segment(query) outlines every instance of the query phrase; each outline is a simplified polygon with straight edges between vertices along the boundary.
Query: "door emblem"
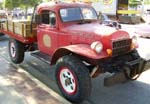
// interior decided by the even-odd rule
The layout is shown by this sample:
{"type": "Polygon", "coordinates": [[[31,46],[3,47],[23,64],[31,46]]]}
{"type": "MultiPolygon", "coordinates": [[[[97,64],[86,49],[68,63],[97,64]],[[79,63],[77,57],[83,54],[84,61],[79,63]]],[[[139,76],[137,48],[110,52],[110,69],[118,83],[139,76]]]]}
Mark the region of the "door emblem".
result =
{"type": "Polygon", "coordinates": [[[43,39],[43,43],[45,47],[51,47],[51,38],[48,34],[44,34],[43,39]]]}

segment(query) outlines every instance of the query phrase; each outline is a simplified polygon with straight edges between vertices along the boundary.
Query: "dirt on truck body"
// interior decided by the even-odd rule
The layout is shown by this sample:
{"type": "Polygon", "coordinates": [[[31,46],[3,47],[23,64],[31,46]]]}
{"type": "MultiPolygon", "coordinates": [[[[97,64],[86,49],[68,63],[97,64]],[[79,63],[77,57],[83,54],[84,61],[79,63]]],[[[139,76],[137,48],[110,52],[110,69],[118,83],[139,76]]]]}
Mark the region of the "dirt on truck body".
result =
{"type": "Polygon", "coordinates": [[[107,72],[112,73],[112,76],[106,77],[104,80],[104,85],[109,86],[128,80],[135,80],[143,71],[148,70],[145,67],[146,61],[140,57],[136,49],[138,45],[136,37],[130,38],[128,32],[112,27],[102,25],[98,18],[96,11],[90,6],[85,4],[73,3],[42,3],[36,7],[32,17],[32,21],[8,21],[2,24],[0,31],[1,32],[10,36],[9,45],[9,54],[12,61],[17,64],[21,63],[24,60],[25,52],[31,51],[31,55],[32,55],[45,62],[51,65],[56,65],[55,74],[56,79],[58,86],[64,97],[73,102],[80,102],[89,97],[91,93],[91,78],[95,78],[100,74],[107,72]]]}

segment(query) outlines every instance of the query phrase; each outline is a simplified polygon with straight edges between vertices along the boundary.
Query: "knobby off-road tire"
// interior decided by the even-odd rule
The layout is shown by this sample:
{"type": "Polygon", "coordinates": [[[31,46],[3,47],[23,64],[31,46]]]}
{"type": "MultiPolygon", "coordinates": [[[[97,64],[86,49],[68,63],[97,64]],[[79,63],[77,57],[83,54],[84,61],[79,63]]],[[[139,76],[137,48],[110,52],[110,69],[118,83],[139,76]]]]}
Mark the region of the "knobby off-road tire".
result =
{"type": "Polygon", "coordinates": [[[9,40],[9,46],[8,44],[9,51],[9,55],[13,63],[14,62],[16,64],[17,64],[21,63],[24,59],[24,55],[25,49],[24,44],[12,38],[9,40]]]}
{"type": "Polygon", "coordinates": [[[64,56],[59,59],[56,64],[56,71],[55,73],[56,77],[56,81],[60,90],[66,99],[70,100],[72,102],[79,103],[77,102],[82,102],[83,100],[88,98],[91,93],[91,79],[89,73],[89,71],[82,62],[78,59],[76,57],[67,55],[68,56],[64,56]]]}

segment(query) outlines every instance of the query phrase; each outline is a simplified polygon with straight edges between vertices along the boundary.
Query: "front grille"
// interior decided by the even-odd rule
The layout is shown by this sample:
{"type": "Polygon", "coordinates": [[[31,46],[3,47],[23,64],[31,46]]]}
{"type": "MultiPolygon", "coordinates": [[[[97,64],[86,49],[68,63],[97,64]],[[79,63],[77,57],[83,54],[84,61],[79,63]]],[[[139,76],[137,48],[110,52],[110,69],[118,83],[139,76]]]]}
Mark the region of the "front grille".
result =
{"type": "Polygon", "coordinates": [[[132,40],[130,39],[126,39],[122,40],[119,40],[115,41],[117,40],[113,41],[112,46],[113,50],[113,54],[111,55],[115,56],[127,53],[130,49],[132,40]]]}

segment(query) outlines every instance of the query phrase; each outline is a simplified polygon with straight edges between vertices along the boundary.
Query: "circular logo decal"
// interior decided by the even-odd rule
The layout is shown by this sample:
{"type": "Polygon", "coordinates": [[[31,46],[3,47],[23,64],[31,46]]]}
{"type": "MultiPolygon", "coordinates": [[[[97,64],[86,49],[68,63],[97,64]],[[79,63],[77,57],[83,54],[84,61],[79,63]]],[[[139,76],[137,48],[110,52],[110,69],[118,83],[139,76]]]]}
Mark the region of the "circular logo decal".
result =
{"type": "Polygon", "coordinates": [[[51,37],[49,35],[45,34],[43,37],[43,43],[45,47],[51,47],[51,37]]]}

